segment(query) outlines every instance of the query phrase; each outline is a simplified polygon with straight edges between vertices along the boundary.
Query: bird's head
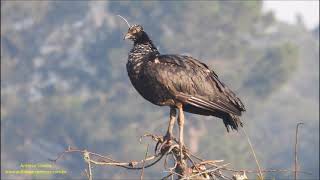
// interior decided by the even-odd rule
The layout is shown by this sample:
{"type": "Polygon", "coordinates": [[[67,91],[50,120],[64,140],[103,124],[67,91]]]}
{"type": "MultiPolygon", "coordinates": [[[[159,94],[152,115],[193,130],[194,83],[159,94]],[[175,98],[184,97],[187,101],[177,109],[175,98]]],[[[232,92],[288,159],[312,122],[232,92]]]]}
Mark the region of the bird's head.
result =
{"type": "Polygon", "coordinates": [[[124,39],[129,39],[133,41],[136,41],[143,37],[144,33],[143,28],[141,25],[133,25],[129,27],[128,31],[124,37],[124,39]]]}
{"type": "Polygon", "coordinates": [[[129,28],[128,31],[124,37],[124,41],[125,39],[129,39],[135,42],[142,42],[146,40],[149,40],[148,36],[146,34],[143,30],[143,27],[140,25],[133,25],[131,26],[125,18],[119,15],[116,16],[118,16],[124,20],[127,24],[129,28]]]}

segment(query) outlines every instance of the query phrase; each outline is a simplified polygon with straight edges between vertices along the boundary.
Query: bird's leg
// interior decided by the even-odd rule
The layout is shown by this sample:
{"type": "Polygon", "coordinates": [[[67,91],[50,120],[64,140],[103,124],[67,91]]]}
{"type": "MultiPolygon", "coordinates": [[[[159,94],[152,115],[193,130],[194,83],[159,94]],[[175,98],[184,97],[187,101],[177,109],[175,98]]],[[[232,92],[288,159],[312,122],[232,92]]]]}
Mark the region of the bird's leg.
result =
{"type": "Polygon", "coordinates": [[[163,141],[159,141],[156,145],[155,147],[155,151],[160,150],[161,153],[163,149],[165,151],[170,148],[172,137],[173,139],[173,128],[176,118],[176,108],[174,107],[170,107],[170,116],[168,128],[165,136],[163,137],[163,141]],[[158,147],[159,145],[159,149],[158,147]]]}
{"type": "Polygon", "coordinates": [[[181,163],[183,160],[183,151],[184,141],[183,137],[184,131],[184,116],[182,104],[179,103],[177,106],[179,110],[178,122],[179,128],[179,136],[180,152],[181,163]]]}
{"type": "Polygon", "coordinates": [[[164,138],[164,140],[170,140],[173,136],[173,129],[176,118],[176,109],[174,107],[170,107],[170,118],[168,127],[167,132],[164,138]]]}

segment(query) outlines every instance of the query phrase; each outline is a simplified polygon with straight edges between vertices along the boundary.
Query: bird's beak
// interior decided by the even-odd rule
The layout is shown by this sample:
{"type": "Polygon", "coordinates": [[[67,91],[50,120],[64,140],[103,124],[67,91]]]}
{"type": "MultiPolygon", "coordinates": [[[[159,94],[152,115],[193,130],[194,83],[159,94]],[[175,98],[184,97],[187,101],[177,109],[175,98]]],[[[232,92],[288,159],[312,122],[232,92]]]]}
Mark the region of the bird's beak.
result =
{"type": "Polygon", "coordinates": [[[130,39],[134,38],[133,37],[130,33],[128,33],[124,36],[123,40],[130,39]]]}

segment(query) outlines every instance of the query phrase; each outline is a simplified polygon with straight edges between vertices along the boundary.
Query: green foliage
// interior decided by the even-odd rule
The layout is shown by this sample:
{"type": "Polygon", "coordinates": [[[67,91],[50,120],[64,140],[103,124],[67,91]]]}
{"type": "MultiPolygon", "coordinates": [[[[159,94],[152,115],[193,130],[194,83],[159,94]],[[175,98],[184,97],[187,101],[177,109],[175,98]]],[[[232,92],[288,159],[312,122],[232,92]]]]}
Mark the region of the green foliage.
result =
{"type": "Polygon", "coordinates": [[[279,90],[289,79],[296,70],[298,65],[299,51],[298,47],[293,44],[287,42],[275,47],[267,48],[264,53],[260,60],[259,60],[252,66],[251,71],[257,76],[250,77],[250,79],[245,82],[245,86],[249,86],[249,89],[253,90],[257,97],[265,97],[269,95],[274,91],[279,90]]]}

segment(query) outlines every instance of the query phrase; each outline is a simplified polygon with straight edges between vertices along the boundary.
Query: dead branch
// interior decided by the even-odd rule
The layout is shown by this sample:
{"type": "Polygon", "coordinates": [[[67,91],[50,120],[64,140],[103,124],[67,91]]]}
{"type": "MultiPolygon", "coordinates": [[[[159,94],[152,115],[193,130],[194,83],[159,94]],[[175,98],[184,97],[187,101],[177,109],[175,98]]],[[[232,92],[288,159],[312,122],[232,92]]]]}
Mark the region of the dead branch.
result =
{"type": "MultiPolygon", "coordinates": [[[[259,173],[260,177],[262,177],[262,172],[290,172],[293,170],[283,169],[261,169],[258,163],[259,170],[242,169],[238,170],[227,167],[231,163],[221,164],[225,160],[205,160],[190,152],[190,151],[187,147],[183,147],[182,151],[183,155],[183,164],[181,161],[180,147],[178,142],[175,138],[171,141],[164,142],[163,137],[151,134],[145,134],[140,139],[141,142],[143,138],[151,138],[156,144],[154,155],[150,156],[148,155],[149,147],[148,143],[144,159],[125,162],[118,161],[106,156],[86,150],[82,150],[75,148],[68,147],[65,151],[59,154],[56,159],[52,159],[51,161],[56,162],[68,153],[78,153],[82,155],[87,165],[86,173],[89,180],[93,180],[92,168],[92,164],[100,166],[115,166],[133,170],[141,170],[140,180],[144,178],[144,169],[151,167],[159,162],[164,156],[164,170],[169,174],[161,179],[167,179],[176,177],[179,179],[191,179],[236,180],[243,180],[248,179],[245,173],[259,173]],[[174,163],[173,167],[168,167],[168,160],[174,163]]],[[[251,148],[253,149],[252,144],[250,143],[251,148]]],[[[309,172],[300,172],[304,174],[309,172]]],[[[257,162],[256,156],[255,158],[257,162]]]]}
{"type": "Polygon", "coordinates": [[[69,146],[68,149],[59,154],[56,159],[48,159],[51,161],[56,163],[58,160],[62,158],[65,154],[72,153],[80,153],[84,154],[85,153],[92,157],[91,159],[90,157],[90,163],[92,163],[96,165],[106,165],[117,166],[122,167],[128,169],[139,170],[143,168],[141,167],[135,167],[140,164],[141,164],[145,161],[145,162],[149,161],[148,162],[153,160],[156,159],[155,161],[150,164],[145,166],[144,168],[147,168],[152,166],[159,161],[160,161],[163,156],[162,156],[158,154],[151,156],[145,158],[145,160],[134,161],[127,162],[123,162],[117,161],[111,158],[92,152],[85,150],[76,149],[69,146]]]}
{"type": "Polygon", "coordinates": [[[92,173],[91,162],[90,155],[87,150],[84,150],[83,156],[84,160],[88,165],[88,179],[91,180],[92,180],[92,173]]]}

